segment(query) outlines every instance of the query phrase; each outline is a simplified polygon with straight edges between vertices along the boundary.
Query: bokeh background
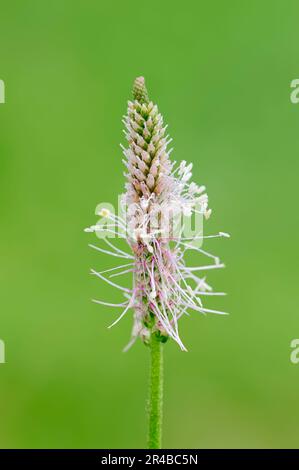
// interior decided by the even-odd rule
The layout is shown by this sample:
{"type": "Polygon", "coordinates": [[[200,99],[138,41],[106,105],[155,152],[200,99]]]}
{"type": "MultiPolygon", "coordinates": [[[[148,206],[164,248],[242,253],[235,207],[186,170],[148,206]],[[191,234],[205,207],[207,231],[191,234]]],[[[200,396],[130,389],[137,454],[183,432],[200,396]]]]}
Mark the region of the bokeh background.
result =
{"type": "Polygon", "coordinates": [[[192,315],[181,322],[181,335],[190,352],[183,353],[170,341],[165,348],[165,391],[164,446],[169,448],[298,447],[298,403],[299,365],[290,363],[290,340],[299,337],[298,304],[298,140],[299,105],[290,104],[290,81],[299,77],[298,52],[298,1],[283,0],[207,2],[191,1],[111,2],[76,0],[18,1],[1,3],[0,52],[0,77],[6,83],[6,103],[0,106],[0,154],[1,264],[0,337],[6,344],[6,364],[0,364],[0,447],[144,448],[146,427],[145,406],[148,375],[148,351],[140,342],[126,354],[121,352],[130,335],[131,313],[113,330],[107,329],[117,312],[90,302],[91,297],[119,300],[113,289],[88,275],[90,267],[101,269],[111,266],[111,259],[90,250],[86,244],[95,240],[82,230],[97,221],[93,211],[100,201],[115,203],[124,183],[119,142],[123,142],[121,121],[135,76],[144,74],[152,99],[158,103],[174,140],[174,159],[194,161],[194,179],[208,188],[213,217],[206,223],[205,232],[226,231],[232,234],[231,240],[210,240],[204,247],[220,255],[228,267],[207,277],[217,289],[228,291],[229,297],[216,299],[208,305],[230,311],[230,317],[192,315]]]}

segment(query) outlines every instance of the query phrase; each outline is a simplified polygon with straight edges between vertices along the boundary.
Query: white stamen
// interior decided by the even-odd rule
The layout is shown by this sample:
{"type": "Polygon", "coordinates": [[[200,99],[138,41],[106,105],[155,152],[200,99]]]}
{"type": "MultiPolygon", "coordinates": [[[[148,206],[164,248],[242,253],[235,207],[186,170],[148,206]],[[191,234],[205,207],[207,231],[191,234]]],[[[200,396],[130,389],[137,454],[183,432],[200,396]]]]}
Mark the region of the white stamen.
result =
{"type": "Polygon", "coordinates": [[[117,257],[121,258],[130,259],[134,259],[134,257],[129,255],[125,256],[117,253],[114,253],[110,251],[102,249],[94,245],[90,244],[89,245],[90,247],[105,254],[106,254],[117,257]]]}
{"type": "Polygon", "coordinates": [[[91,274],[93,274],[100,278],[112,286],[117,288],[117,289],[121,290],[125,292],[131,292],[133,291],[129,289],[122,286],[120,286],[111,281],[103,276],[98,272],[92,269],[91,272],[91,274]]]}

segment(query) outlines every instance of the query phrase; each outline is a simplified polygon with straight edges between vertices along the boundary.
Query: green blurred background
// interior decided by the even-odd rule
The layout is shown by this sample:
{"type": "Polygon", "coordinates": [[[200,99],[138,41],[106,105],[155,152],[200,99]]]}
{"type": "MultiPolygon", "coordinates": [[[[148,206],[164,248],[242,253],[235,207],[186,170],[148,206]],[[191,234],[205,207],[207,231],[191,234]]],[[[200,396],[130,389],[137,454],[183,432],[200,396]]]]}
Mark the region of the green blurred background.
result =
{"type": "Polygon", "coordinates": [[[263,447],[298,447],[299,405],[298,401],[299,365],[290,363],[290,340],[299,337],[297,244],[298,220],[298,140],[299,106],[290,103],[290,81],[299,77],[298,52],[298,1],[197,1],[105,2],[93,0],[18,1],[1,3],[0,52],[0,77],[6,83],[6,104],[0,106],[0,151],[1,263],[0,338],[6,342],[6,364],[0,364],[0,447],[74,447],[129,448],[144,447],[146,430],[145,403],[148,375],[148,351],[140,342],[126,354],[122,353],[131,331],[131,313],[114,330],[107,329],[117,312],[90,302],[91,297],[119,300],[113,289],[89,277],[89,267],[106,269],[112,260],[89,249],[87,244],[95,239],[82,230],[97,221],[93,211],[100,201],[115,203],[124,183],[119,142],[123,142],[121,117],[125,113],[133,79],[143,73],[153,100],[158,102],[175,144],[174,159],[194,161],[194,180],[207,186],[214,217],[205,226],[206,234],[221,230],[232,233],[231,240],[212,240],[204,246],[224,259],[228,268],[208,276],[216,288],[230,294],[207,304],[230,311],[230,317],[192,315],[181,322],[181,335],[190,352],[183,354],[173,342],[165,346],[165,391],[164,448],[263,447]]]}

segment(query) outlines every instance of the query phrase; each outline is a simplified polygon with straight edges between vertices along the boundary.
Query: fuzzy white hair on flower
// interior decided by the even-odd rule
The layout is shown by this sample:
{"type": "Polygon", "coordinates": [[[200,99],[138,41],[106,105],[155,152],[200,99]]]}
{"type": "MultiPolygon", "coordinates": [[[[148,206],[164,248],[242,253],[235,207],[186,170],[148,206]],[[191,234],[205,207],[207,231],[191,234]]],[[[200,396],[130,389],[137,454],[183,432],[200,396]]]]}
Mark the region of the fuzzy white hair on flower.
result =
{"type": "Polygon", "coordinates": [[[163,125],[163,118],[155,104],[149,100],[143,77],[138,77],[134,83],[133,91],[134,101],[129,101],[127,112],[123,120],[128,147],[121,146],[124,154],[123,162],[126,168],[126,191],[121,200],[124,215],[116,215],[104,208],[98,213],[108,222],[105,226],[98,224],[85,229],[88,232],[98,232],[107,236],[101,238],[110,249],[89,245],[102,253],[127,260],[127,263],[99,272],[92,270],[93,274],[123,293],[125,300],[119,304],[96,300],[99,304],[123,309],[121,313],[110,326],[114,326],[132,309],[134,313],[134,323],[129,348],[139,336],[146,344],[153,332],[162,343],[171,338],[177,342],[182,350],[186,350],[179,333],[179,319],[191,310],[205,314],[225,314],[225,312],[204,308],[201,297],[225,295],[221,292],[214,292],[206,281],[206,276],[201,277],[198,273],[224,267],[219,258],[203,250],[196,242],[209,238],[230,237],[226,232],[220,232],[215,235],[203,236],[202,232],[188,237],[184,236],[184,225],[177,231],[177,225],[181,218],[190,218],[194,215],[202,215],[207,219],[211,215],[205,186],[191,182],[193,164],[184,160],[178,165],[170,160],[171,151],[168,147],[171,140],[166,133],[167,126],[163,125]],[[206,257],[214,263],[197,266],[186,266],[185,255],[188,250],[194,250],[206,257]],[[130,252],[123,251],[107,238],[117,229],[118,236],[126,241],[130,252]],[[109,279],[119,276],[132,273],[132,288],[126,288],[109,279]]]}

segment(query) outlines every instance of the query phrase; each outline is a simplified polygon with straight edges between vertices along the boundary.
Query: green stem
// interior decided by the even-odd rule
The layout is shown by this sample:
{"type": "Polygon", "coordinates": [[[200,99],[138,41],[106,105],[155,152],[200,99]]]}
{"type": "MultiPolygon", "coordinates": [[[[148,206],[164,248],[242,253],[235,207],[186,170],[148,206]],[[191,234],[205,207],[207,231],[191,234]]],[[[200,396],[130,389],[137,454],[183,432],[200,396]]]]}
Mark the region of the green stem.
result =
{"type": "Polygon", "coordinates": [[[149,422],[148,445],[148,449],[160,449],[162,440],[162,417],[163,395],[163,346],[162,342],[158,340],[156,334],[152,333],[150,341],[150,385],[148,410],[149,414],[149,422]]]}

